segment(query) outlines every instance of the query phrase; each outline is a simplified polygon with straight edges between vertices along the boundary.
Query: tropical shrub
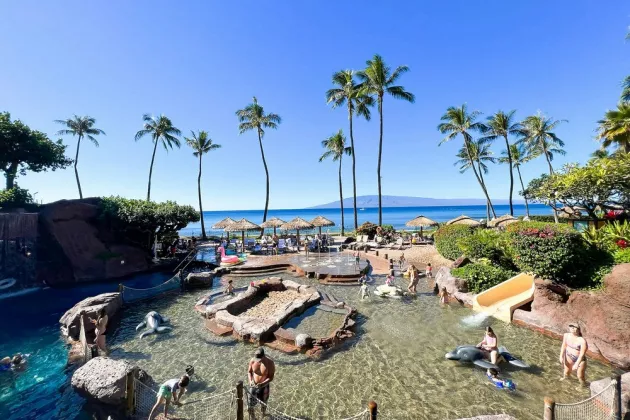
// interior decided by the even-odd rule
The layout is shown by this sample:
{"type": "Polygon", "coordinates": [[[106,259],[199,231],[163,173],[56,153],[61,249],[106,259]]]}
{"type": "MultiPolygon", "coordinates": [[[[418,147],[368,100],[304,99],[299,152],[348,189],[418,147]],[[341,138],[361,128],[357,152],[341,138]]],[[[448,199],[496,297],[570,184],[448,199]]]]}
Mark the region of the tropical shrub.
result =
{"type": "MultiPolygon", "coordinates": [[[[529,216],[530,221],[545,222],[551,223],[555,223],[555,218],[551,215],[533,215],[529,216]]],[[[522,217],[518,219],[522,219],[522,217]]]]}
{"type": "Polygon", "coordinates": [[[604,250],[608,250],[613,248],[612,243],[609,238],[604,229],[605,228],[598,229],[593,226],[591,226],[582,232],[582,236],[586,243],[587,243],[594,248],[604,250]]]}
{"type": "Polygon", "coordinates": [[[630,263],[630,248],[626,247],[627,248],[620,248],[616,250],[613,254],[614,262],[616,264],[630,263]]]}
{"type": "Polygon", "coordinates": [[[463,254],[463,250],[459,247],[458,242],[463,239],[473,235],[475,228],[464,225],[446,225],[440,227],[434,234],[435,245],[437,250],[442,256],[451,260],[455,260],[463,254]]]}
{"type": "Polygon", "coordinates": [[[156,235],[160,238],[172,235],[192,222],[200,221],[200,214],[193,207],[186,205],[180,205],[171,201],[160,203],[145,200],[129,199],[118,197],[106,197],[101,200],[99,207],[99,217],[102,222],[107,224],[115,234],[145,249],[150,250],[156,235]]]}
{"type": "Polygon", "coordinates": [[[24,208],[28,208],[33,207],[34,203],[34,199],[27,189],[20,188],[20,187],[16,185],[12,188],[3,190],[0,190],[0,209],[7,210],[7,209],[24,208]]]}
{"type": "Polygon", "coordinates": [[[474,259],[486,258],[492,261],[497,261],[502,254],[500,247],[500,239],[502,235],[499,231],[487,229],[477,229],[471,235],[461,238],[457,241],[457,245],[467,257],[474,259]]]}
{"type": "Polygon", "coordinates": [[[550,224],[539,222],[520,222],[509,225],[506,230],[510,235],[510,241],[514,256],[514,262],[520,271],[532,272],[537,276],[562,282],[571,285],[576,285],[581,271],[583,270],[587,255],[587,249],[586,244],[579,233],[568,225],[556,224],[550,224]]]}
{"type": "Polygon", "coordinates": [[[475,293],[479,293],[513,277],[516,273],[513,271],[491,264],[476,262],[478,263],[469,264],[463,267],[454,269],[451,271],[453,276],[467,280],[468,291],[475,293]]]}

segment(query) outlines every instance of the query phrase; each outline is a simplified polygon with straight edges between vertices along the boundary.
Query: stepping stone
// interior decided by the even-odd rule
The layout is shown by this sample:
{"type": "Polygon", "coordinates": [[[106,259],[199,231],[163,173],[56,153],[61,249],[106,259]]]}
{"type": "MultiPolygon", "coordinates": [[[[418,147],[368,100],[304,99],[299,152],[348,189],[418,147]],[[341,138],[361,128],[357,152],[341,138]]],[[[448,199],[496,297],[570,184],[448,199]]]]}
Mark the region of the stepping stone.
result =
{"type": "Polygon", "coordinates": [[[213,333],[220,336],[225,336],[231,334],[234,330],[230,327],[224,326],[219,324],[213,319],[208,319],[205,323],[207,329],[211,331],[213,333]]]}

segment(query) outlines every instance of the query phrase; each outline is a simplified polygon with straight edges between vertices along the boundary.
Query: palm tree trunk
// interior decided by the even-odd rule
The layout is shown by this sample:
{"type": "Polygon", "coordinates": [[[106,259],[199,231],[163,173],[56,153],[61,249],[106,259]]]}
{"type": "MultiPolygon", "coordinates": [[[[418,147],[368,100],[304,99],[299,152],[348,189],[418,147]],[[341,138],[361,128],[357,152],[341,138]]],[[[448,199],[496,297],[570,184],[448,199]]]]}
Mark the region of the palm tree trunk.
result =
{"type": "Polygon", "coordinates": [[[341,234],[343,237],[344,233],[344,209],[343,202],[342,181],[342,159],[340,156],[339,163],[339,186],[340,198],[341,220],[341,234]]]}
{"type": "Polygon", "coordinates": [[[79,192],[80,198],[81,199],[83,199],[82,191],[79,179],[78,171],[77,167],[79,154],[80,144],[82,137],[83,136],[79,135],[78,140],[76,154],[74,164],[74,170],[77,184],[79,192]]]}
{"type": "Polygon", "coordinates": [[[269,174],[268,169],[265,158],[262,142],[261,133],[259,128],[258,130],[258,136],[261,154],[264,167],[266,175],[266,199],[264,213],[262,222],[264,223],[266,221],[268,209],[269,197],[269,174]]]}
{"type": "MultiPolygon", "coordinates": [[[[520,182],[523,192],[525,191],[525,188],[523,183],[522,178],[520,171],[520,167],[516,166],[520,182]]],[[[529,219],[530,214],[529,213],[529,211],[528,202],[526,194],[524,193],[523,196],[525,200],[526,210],[526,214],[529,219]]]]}
{"type": "Polygon", "coordinates": [[[383,99],[380,94],[378,100],[378,105],[380,121],[380,135],[379,139],[378,162],[377,168],[378,184],[378,209],[379,207],[378,216],[378,226],[382,226],[382,204],[381,181],[381,163],[382,153],[383,131],[383,108],[382,110],[383,103],[383,99]]]}
{"type": "Polygon", "coordinates": [[[148,184],[147,197],[147,201],[150,201],[151,184],[152,172],[157,146],[159,139],[155,139],[154,142],[154,148],[151,161],[150,168],[148,184]]]}
{"type": "Polygon", "coordinates": [[[514,181],[512,165],[512,158],[509,141],[507,134],[503,137],[505,138],[507,154],[509,166],[510,182],[509,203],[510,211],[510,215],[514,216],[513,201],[513,193],[514,181]]]}
{"type": "MultiPolygon", "coordinates": [[[[487,199],[486,204],[486,218],[487,222],[490,221],[490,203],[487,199]]],[[[481,181],[485,186],[485,181],[483,177],[483,171],[482,173],[481,163],[478,161],[477,163],[481,181]]]]}
{"type": "Polygon", "coordinates": [[[492,212],[494,218],[496,218],[496,213],[491,201],[488,193],[484,183],[480,177],[474,164],[475,160],[472,157],[470,151],[470,146],[467,138],[464,135],[464,139],[469,160],[474,173],[476,178],[482,189],[486,197],[487,202],[492,212]]]}
{"type": "Polygon", "coordinates": [[[351,101],[348,99],[349,124],[350,128],[350,134],[352,157],[352,166],[353,188],[353,197],[354,219],[354,226],[355,232],[358,228],[357,200],[356,185],[356,167],[355,154],[353,132],[353,118],[351,105],[351,101]]]}
{"type": "Polygon", "coordinates": [[[201,188],[202,166],[202,155],[200,151],[199,156],[199,163],[198,186],[198,192],[199,208],[201,217],[201,221],[202,239],[206,241],[207,238],[205,230],[205,226],[203,212],[202,203],[201,188]]]}
{"type": "MultiPolygon", "coordinates": [[[[550,177],[554,173],[549,156],[547,152],[547,150],[543,142],[542,146],[543,152],[546,158],[549,167],[549,171],[550,177]]],[[[554,204],[552,207],[554,218],[555,223],[559,223],[557,212],[555,208],[556,203],[554,198],[554,204]]]]}

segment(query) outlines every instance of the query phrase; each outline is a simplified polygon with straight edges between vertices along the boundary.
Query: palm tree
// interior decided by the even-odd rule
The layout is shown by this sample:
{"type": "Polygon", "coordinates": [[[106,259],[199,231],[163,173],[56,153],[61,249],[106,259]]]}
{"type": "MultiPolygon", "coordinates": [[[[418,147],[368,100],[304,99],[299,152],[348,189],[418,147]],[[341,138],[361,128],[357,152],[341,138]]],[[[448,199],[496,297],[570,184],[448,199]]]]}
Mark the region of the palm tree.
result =
{"type": "Polygon", "coordinates": [[[602,120],[598,121],[598,138],[602,143],[602,148],[607,148],[615,144],[619,150],[623,150],[624,153],[630,153],[630,102],[622,102],[617,105],[617,110],[608,110],[602,120]]]}
{"type": "Polygon", "coordinates": [[[202,238],[203,240],[207,239],[206,234],[203,213],[202,202],[201,187],[202,165],[202,156],[211,151],[221,148],[221,145],[213,143],[212,139],[210,139],[206,131],[199,131],[197,135],[191,130],[192,138],[185,138],[187,144],[194,150],[193,155],[199,158],[198,188],[199,209],[201,216],[201,220],[202,238]]]}
{"type": "Polygon", "coordinates": [[[249,104],[243,109],[236,111],[236,115],[238,118],[240,135],[251,130],[256,130],[258,137],[261,154],[266,176],[266,197],[265,208],[262,222],[266,221],[269,199],[269,174],[266,162],[263,148],[262,139],[265,133],[264,128],[276,129],[281,122],[281,117],[276,114],[266,114],[262,106],[258,104],[256,97],[253,97],[253,103],[249,104]]]}
{"type": "Polygon", "coordinates": [[[379,208],[378,225],[382,225],[381,161],[382,155],[383,131],[383,98],[386,93],[395,98],[405,100],[412,103],[415,102],[415,95],[406,91],[403,86],[394,85],[399,77],[410,69],[406,66],[399,66],[392,72],[390,68],[385,63],[380,55],[375,54],[374,57],[366,62],[367,66],[364,70],[357,72],[357,76],[361,80],[360,91],[364,94],[376,97],[380,120],[380,131],[377,172],[379,208]]]}
{"type": "Polygon", "coordinates": [[[96,122],[94,118],[87,116],[80,117],[75,114],[73,117],[66,120],[55,120],[54,122],[65,125],[68,128],[57,131],[57,135],[68,135],[77,136],[78,138],[76,154],[74,162],[74,170],[80,197],[80,199],[83,199],[82,191],[77,168],[81,141],[84,137],[88,138],[97,148],[100,145],[94,136],[102,134],[102,135],[106,135],[104,131],[94,127],[95,122],[96,122]]]}
{"type": "Polygon", "coordinates": [[[624,102],[630,102],[630,76],[627,76],[622,83],[622,89],[621,100],[624,102]]]}
{"type": "Polygon", "coordinates": [[[151,182],[153,166],[158,143],[161,143],[168,153],[169,148],[172,149],[174,145],[179,148],[180,146],[180,140],[176,137],[181,135],[181,131],[177,128],[173,126],[172,122],[168,117],[161,115],[157,118],[147,114],[143,114],[144,128],[136,133],[135,137],[135,141],[137,141],[146,135],[150,135],[154,143],[154,147],[150,166],[147,195],[147,201],[150,201],[151,186],[151,182]]]}
{"type": "Polygon", "coordinates": [[[500,111],[487,118],[487,122],[484,126],[484,139],[494,140],[500,137],[504,138],[508,154],[510,182],[509,202],[510,210],[510,215],[514,215],[513,206],[513,186],[514,182],[511,158],[510,150],[509,135],[520,135],[521,131],[520,123],[514,121],[514,115],[516,111],[513,110],[507,113],[500,111]]]}
{"type": "MultiPolygon", "coordinates": [[[[442,123],[438,124],[438,130],[443,134],[448,134],[439,144],[440,145],[455,138],[457,135],[461,135],[464,141],[465,151],[467,153],[469,161],[474,161],[472,154],[472,148],[471,144],[473,143],[472,132],[479,132],[483,131],[483,124],[475,121],[480,114],[479,110],[468,113],[466,103],[460,107],[449,107],[446,112],[441,118],[442,123]]],[[[485,185],[474,164],[471,167],[479,184],[481,187],[492,212],[494,218],[496,218],[496,214],[485,185]]]]}
{"type": "MultiPolygon", "coordinates": [[[[476,164],[481,179],[484,184],[483,174],[487,174],[489,170],[486,163],[497,163],[490,148],[492,145],[492,139],[482,138],[472,142],[467,146],[464,144],[456,156],[460,159],[454,163],[460,166],[459,173],[464,173],[476,164]]],[[[488,220],[490,220],[489,214],[490,212],[490,202],[487,201],[486,211],[488,220]]]]}
{"type": "Polygon", "coordinates": [[[554,172],[551,163],[554,153],[559,154],[565,154],[563,149],[564,143],[553,131],[558,125],[567,120],[553,120],[538,112],[537,114],[526,118],[522,123],[522,128],[521,132],[522,138],[518,141],[524,143],[529,150],[530,155],[534,157],[544,155],[547,161],[550,175],[554,172]]]}
{"type": "MultiPolygon", "coordinates": [[[[499,163],[509,163],[510,159],[507,158],[511,155],[511,164],[517,171],[522,189],[524,193],[525,189],[520,170],[520,166],[532,159],[532,156],[528,152],[528,150],[523,143],[518,143],[509,145],[509,153],[506,149],[502,153],[503,157],[499,159],[499,163]]],[[[525,200],[526,210],[526,214],[529,218],[529,210],[527,196],[523,193],[523,196],[525,200]]]]}
{"type": "Polygon", "coordinates": [[[369,107],[374,105],[374,98],[361,92],[354,80],[355,71],[351,70],[342,70],[332,75],[332,82],[337,87],[330,89],[326,93],[327,103],[332,103],[334,109],[347,103],[349,124],[349,129],[351,145],[353,188],[354,228],[358,229],[356,181],[356,173],[355,150],[353,132],[353,115],[356,111],[356,115],[363,116],[368,122],[371,118],[371,113],[369,107]]]}
{"type": "Polygon", "coordinates": [[[348,155],[352,155],[352,147],[346,147],[346,139],[341,129],[337,133],[326,139],[321,142],[322,145],[326,150],[319,159],[319,163],[330,157],[333,161],[339,161],[339,168],[338,172],[339,182],[340,203],[341,217],[341,235],[344,236],[344,215],[343,200],[342,177],[342,158],[344,154],[348,155]]]}

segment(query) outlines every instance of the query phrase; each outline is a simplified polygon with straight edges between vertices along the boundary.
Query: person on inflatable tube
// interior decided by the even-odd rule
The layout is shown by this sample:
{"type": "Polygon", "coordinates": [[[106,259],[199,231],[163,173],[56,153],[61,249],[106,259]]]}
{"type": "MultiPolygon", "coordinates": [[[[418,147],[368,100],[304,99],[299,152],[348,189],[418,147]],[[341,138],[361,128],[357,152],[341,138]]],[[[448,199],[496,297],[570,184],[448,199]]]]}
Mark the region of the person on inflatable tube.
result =
{"type": "Polygon", "coordinates": [[[487,375],[491,382],[499,389],[506,389],[512,391],[516,389],[516,385],[511,380],[507,379],[501,379],[498,374],[497,370],[493,368],[487,370],[487,375]]]}

